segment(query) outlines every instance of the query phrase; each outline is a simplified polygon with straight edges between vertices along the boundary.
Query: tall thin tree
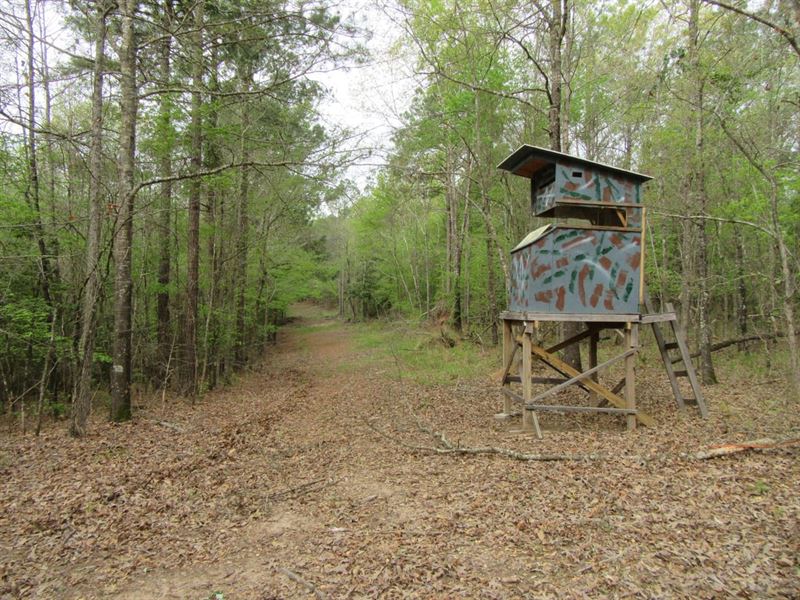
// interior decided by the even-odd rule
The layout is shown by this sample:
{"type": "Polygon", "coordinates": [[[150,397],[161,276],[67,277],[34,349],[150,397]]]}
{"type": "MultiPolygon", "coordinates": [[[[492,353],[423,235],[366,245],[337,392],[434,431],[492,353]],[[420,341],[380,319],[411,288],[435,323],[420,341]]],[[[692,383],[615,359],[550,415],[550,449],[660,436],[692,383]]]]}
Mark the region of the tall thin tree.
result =
{"type": "Polygon", "coordinates": [[[91,389],[93,358],[95,341],[97,306],[100,294],[100,276],[101,236],[103,212],[103,184],[101,180],[103,161],[103,84],[105,64],[105,47],[109,6],[107,2],[101,1],[95,6],[94,25],[95,39],[93,73],[91,134],[89,168],[90,172],[89,189],[89,221],[86,239],[85,282],[83,290],[80,337],[78,347],[78,374],[74,385],[72,417],[70,431],[73,436],[85,436],[88,418],[91,408],[91,389]]]}
{"type": "Polygon", "coordinates": [[[115,279],[114,284],[114,333],[111,380],[111,419],[118,422],[131,419],[132,316],[132,254],[135,183],[134,177],[138,99],[136,74],[137,46],[135,27],[137,0],[120,0],[119,7],[121,14],[121,37],[119,54],[120,72],[120,114],[117,207],[114,240],[115,279]]]}

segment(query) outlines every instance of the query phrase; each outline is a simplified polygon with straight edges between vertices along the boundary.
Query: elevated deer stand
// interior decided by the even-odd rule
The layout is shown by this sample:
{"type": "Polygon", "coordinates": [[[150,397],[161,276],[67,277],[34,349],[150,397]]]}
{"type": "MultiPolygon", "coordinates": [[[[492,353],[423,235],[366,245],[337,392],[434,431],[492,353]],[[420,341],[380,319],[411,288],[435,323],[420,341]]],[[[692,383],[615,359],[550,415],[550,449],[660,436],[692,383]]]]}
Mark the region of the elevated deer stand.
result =
{"type": "Polygon", "coordinates": [[[707,417],[707,410],[687,348],[678,328],[676,314],[668,304],[668,313],[637,315],[617,315],[615,320],[605,315],[602,320],[587,320],[585,315],[558,315],[504,312],[500,315],[503,325],[503,363],[502,390],[504,394],[504,409],[496,418],[507,418],[522,415],[522,431],[533,431],[541,438],[537,412],[580,413],[600,413],[625,416],[628,430],[633,430],[638,422],[646,426],[654,425],[654,419],[637,408],[635,386],[635,360],[639,347],[639,325],[651,325],[670,381],[677,406],[683,410],[687,401],[695,401],[703,417],[707,417]],[[550,347],[541,346],[540,323],[544,321],[570,321],[585,322],[585,330],[550,347]],[[598,365],[598,346],[603,329],[622,330],[624,341],[619,353],[598,365]],[[589,359],[587,368],[580,372],[562,360],[556,353],[589,338],[589,359]],[[588,403],[584,405],[556,405],[542,403],[573,384],[588,392],[588,403]],[[598,374],[618,363],[624,363],[624,375],[615,385],[608,387],[600,383],[598,374]],[[687,377],[695,397],[685,399],[677,382],[679,377],[687,377]],[[555,377],[534,376],[534,366],[537,362],[554,371],[555,377]],[[661,328],[667,324],[675,341],[666,342],[661,328]],[[534,386],[543,384],[550,387],[534,395],[534,386]],[[685,366],[679,370],[673,369],[674,362],[683,362],[685,366]],[[670,353],[673,348],[679,350],[679,356],[673,359],[670,353]],[[521,384],[521,390],[516,391],[511,384],[521,384]]]}
{"type": "Polygon", "coordinates": [[[531,232],[512,250],[508,312],[502,312],[504,369],[503,375],[504,411],[498,417],[522,416],[522,430],[533,430],[541,437],[537,413],[546,411],[566,413],[601,413],[625,416],[628,429],[653,424],[653,419],[636,407],[635,367],[640,325],[651,325],[679,408],[683,408],[687,400],[694,400],[705,418],[707,411],[691,360],[671,305],[662,313],[653,313],[644,292],[644,252],[645,210],[641,203],[641,188],[650,176],[541,148],[523,145],[498,167],[531,180],[531,206],[536,216],[556,218],[556,222],[531,232]],[[583,323],[586,329],[548,348],[540,343],[539,324],[546,321],[583,323]],[[624,343],[619,353],[598,365],[598,345],[603,329],[623,330],[624,343]],[[589,366],[580,372],[555,354],[586,339],[589,343],[589,366]],[[589,404],[581,406],[554,405],[543,402],[573,384],[588,392],[589,404]],[[624,364],[624,377],[611,388],[600,383],[599,373],[618,363],[624,364]],[[694,395],[691,399],[683,397],[676,378],[688,377],[694,395]],[[533,362],[542,363],[556,373],[552,377],[534,376],[533,362]],[[553,386],[535,395],[532,386],[539,384],[553,386]],[[667,341],[661,327],[667,325],[674,341],[667,341]],[[669,352],[675,348],[681,353],[674,359],[669,352]],[[683,369],[672,368],[675,362],[683,362],[683,369]],[[511,387],[520,383],[521,390],[511,387]]]}

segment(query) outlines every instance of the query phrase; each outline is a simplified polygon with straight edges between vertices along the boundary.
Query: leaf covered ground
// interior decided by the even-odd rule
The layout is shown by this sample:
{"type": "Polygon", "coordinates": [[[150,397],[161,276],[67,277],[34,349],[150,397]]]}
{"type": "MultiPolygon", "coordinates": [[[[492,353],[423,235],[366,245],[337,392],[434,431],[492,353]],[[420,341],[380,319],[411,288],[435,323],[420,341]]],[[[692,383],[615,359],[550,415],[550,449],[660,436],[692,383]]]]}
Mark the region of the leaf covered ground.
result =
{"type": "Polygon", "coordinates": [[[690,455],[710,445],[764,437],[783,439],[800,435],[799,411],[785,402],[778,384],[718,385],[706,390],[712,417],[704,422],[692,410],[679,415],[670,399],[668,383],[656,364],[639,365],[639,403],[659,421],[657,427],[626,433],[621,418],[543,415],[544,440],[514,433],[491,417],[502,405],[497,386],[487,371],[442,382],[420,383],[404,371],[404,359],[358,343],[354,327],[319,318],[306,306],[295,323],[284,330],[261,366],[227,389],[210,393],[194,408],[181,404],[141,406],[133,423],[113,427],[98,416],[87,439],[71,440],[62,424],[49,425],[39,438],[0,433],[0,598],[308,598],[418,598],[628,597],[641,598],[800,597],[800,472],[797,446],[741,453],[712,460],[693,460],[690,455]],[[528,453],[581,454],[587,460],[525,463],[496,456],[440,456],[411,451],[403,445],[436,445],[420,424],[442,433],[461,446],[498,446],[528,453]]]}

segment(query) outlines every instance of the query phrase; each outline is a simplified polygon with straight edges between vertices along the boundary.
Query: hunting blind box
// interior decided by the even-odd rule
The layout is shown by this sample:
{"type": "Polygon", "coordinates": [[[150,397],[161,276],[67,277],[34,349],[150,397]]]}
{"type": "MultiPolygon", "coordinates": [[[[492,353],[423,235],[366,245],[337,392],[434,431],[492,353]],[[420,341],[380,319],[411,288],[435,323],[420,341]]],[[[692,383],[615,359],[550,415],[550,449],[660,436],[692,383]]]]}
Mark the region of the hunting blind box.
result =
{"type": "Polygon", "coordinates": [[[541,436],[536,412],[592,412],[624,415],[631,430],[638,422],[649,425],[653,420],[636,408],[634,370],[639,324],[651,324],[679,407],[683,408],[686,400],[694,400],[705,417],[706,406],[671,304],[664,313],[653,314],[645,293],[644,268],[646,221],[641,189],[651,176],[535,146],[523,145],[497,167],[530,180],[532,214],[556,220],[529,233],[511,252],[508,310],[500,314],[504,332],[504,362],[503,389],[506,400],[500,419],[521,414],[523,429],[533,429],[541,436]],[[541,321],[583,322],[586,329],[547,349],[538,345],[538,326],[541,321]],[[599,331],[610,328],[624,330],[625,348],[621,354],[597,365],[599,331]],[[589,393],[592,406],[558,406],[540,403],[570,385],[577,385],[589,393]],[[589,368],[581,372],[557,356],[556,352],[589,338],[589,368]],[[625,378],[610,388],[599,383],[598,372],[624,360],[625,378]],[[561,378],[532,376],[532,357],[556,371],[561,378]],[[688,377],[694,398],[684,396],[678,383],[678,377],[688,377]],[[533,384],[557,384],[534,397],[533,384]],[[667,342],[659,324],[668,326],[675,341],[667,342]],[[521,383],[522,395],[512,389],[511,383],[521,383]],[[673,358],[669,351],[678,348],[681,356],[673,358]],[[520,347],[523,353],[520,362],[514,360],[520,347]],[[513,402],[522,404],[520,412],[513,409],[513,402]],[[685,365],[681,370],[672,366],[679,361],[685,365]]]}

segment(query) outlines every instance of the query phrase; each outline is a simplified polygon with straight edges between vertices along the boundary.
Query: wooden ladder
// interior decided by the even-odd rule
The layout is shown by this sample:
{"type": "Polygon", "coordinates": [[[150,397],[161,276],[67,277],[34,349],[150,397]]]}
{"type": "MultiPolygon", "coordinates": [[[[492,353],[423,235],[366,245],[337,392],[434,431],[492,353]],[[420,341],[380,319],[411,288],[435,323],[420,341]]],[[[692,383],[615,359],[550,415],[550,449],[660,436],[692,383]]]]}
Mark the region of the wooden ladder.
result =
{"type": "MultiPolygon", "coordinates": [[[[708,411],[697,377],[686,342],[680,329],[674,307],[671,303],[666,303],[666,312],[672,316],[668,320],[659,322],[655,321],[651,323],[656,341],[668,376],[677,405],[681,410],[685,409],[686,401],[694,401],[697,405],[703,418],[708,418],[708,411]],[[680,389],[678,378],[688,378],[694,398],[685,398],[680,389]],[[670,328],[673,341],[666,341],[664,334],[661,329],[662,324],[670,328]],[[670,351],[678,349],[680,356],[673,356],[670,351]],[[674,369],[678,363],[683,363],[683,369],[674,369]]],[[[648,294],[645,294],[645,306],[649,314],[654,313],[652,305],[648,294]]]]}

